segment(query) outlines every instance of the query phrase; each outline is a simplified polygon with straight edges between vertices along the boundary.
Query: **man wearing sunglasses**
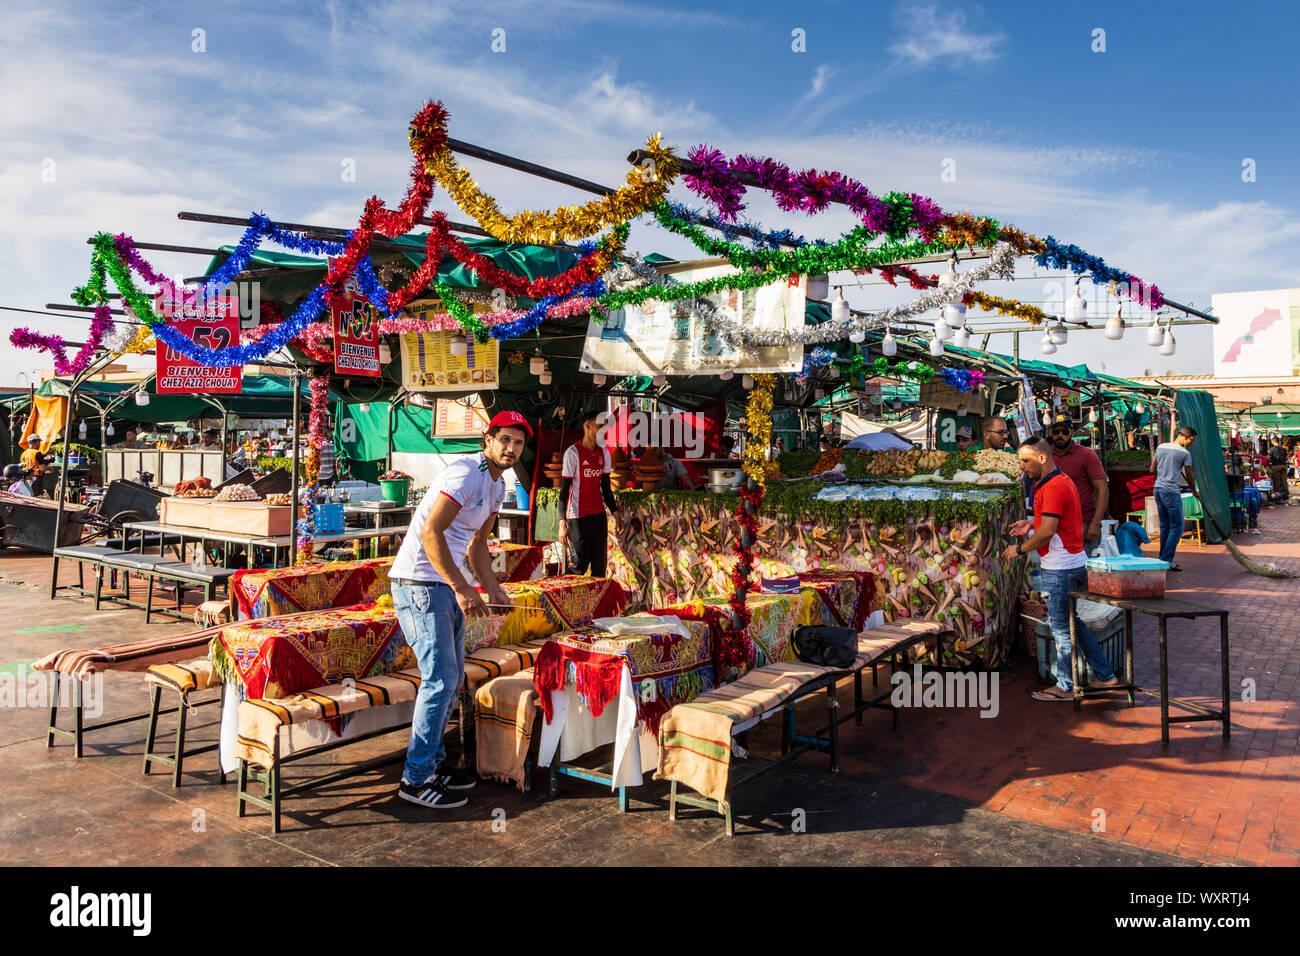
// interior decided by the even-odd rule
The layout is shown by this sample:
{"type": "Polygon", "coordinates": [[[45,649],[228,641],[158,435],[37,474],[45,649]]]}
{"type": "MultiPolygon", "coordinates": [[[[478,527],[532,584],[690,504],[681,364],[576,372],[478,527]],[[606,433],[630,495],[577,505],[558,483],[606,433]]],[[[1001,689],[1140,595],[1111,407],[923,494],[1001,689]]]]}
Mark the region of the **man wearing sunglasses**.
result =
{"type": "Polygon", "coordinates": [[[1101,521],[1107,516],[1109,502],[1108,485],[1104,468],[1097,454],[1090,449],[1082,446],[1072,440],[1072,426],[1067,416],[1057,415],[1049,429],[1049,436],[1053,449],[1054,463],[1074,484],[1078,492],[1084,526],[1084,553],[1092,555],[1100,544],[1101,521]]]}
{"type": "Polygon", "coordinates": [[[966,453],[973,453],[983,449],[995,450],[999,451],[1006,450],[1008,446],[1009,430],[1005,419],[999,416],[990,416],[983,419],[981,424],[982,436],[982,442],[980,446],[969,448],[966,453]]]}

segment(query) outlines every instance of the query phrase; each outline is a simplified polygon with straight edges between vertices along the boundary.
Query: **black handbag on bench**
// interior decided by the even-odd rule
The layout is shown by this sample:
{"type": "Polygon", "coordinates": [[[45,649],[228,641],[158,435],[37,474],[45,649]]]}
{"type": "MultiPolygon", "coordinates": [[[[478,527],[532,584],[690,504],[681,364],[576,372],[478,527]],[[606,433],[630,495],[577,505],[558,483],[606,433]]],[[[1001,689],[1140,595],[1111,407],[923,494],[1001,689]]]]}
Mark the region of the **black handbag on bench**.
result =
{"type": "Polygon", "coordinates": [[[796,629],[792,637],[793,648],[796,656],[800,661],[838,669],[849,669],[853,664],[857,655],[858,634],[853,628],[833,626],[803,626],[796,629]]]}

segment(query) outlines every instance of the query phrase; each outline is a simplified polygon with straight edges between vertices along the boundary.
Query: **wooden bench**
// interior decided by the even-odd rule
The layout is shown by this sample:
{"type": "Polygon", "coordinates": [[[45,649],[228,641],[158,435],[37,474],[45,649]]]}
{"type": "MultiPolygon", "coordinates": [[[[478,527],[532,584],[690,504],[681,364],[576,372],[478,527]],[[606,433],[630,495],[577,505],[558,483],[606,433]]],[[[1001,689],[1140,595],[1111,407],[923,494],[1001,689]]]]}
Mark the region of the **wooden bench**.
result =
{"type": "Polygon", "coordinates": [[[937,623],[908,621],[883,625],[859,635],[858,657],[850,668],[835,669],[794,661],[772,663],[671,710],[660,727],[660,766],[655,778],[671,780],[669,819],[676,821],[678,803],[723,814],[728,836],[734,835],[733,796],[735,789],[813,749],[828,753],[830,772],[838,772],[839,725],[852,718],[860,725],[864,711],[877,706],[893,710],[893,727],[897,729],[899,717],[888,692],[864,698],[861,675],[869,665],[873,671],[873,686],[878,686],[877,666],[887,659],[897,668],[899,656],[931,637],[936,639],[935,660],[941,660],[942,628],[937,623]],[[731,759],[736,747],[735,738],[764,719],[779,715],[782,720],[781,757],[751,769],[738,778],[732,773],[731,759]],[[797,704],[824,690],[826,697],[826,726],[812,734],[800,735],[797,728],[797,704]],[[840,680],[854,677],[854,706],[849,714],[840,715],[837,690],[840,680]],[[678,782],[687,784],[702,796],[679,793],[678,782]]]}
{"type": "MultiPolygon", "coordinates": [[[[281,778],[284,764],[400,730],[410,725],[409,713],[370,731],[303,748],[286,750],[282,730],[313,721],[335,721],[371,708],[412,704],[421,682],[418,668],[373,678],[329,685],[279,699],[247,700],[239,704],[236,752],[239,762],[237,797],[239,817],[245,816],[247,803],[272,811],[272,833],[280,833],[282,799],[404,760],[407,748],[285,787],[281,778]],[[254,794],[249,788],[250,779],[265,786],[265,794],[254,794]]],[[[480,685],[497,677],[512,675],[531,667],[545,640],[501,647],[481,648],[466,658],[465,676],[458,699],[462,763],[472,759],[473,694],[480,685]]]]}
{"type": "MultiPolygon", "coordinates": [[[[145,745],[143,773],[149,776],[153,762],[173,766],[172,788],[179,788],[182,776],[184,759],[217,749],[220,744],[213,744],[186,751],[184,747],[188,713],[193,708],[223,702],[224,696],[222,685],[216,676],[210,660],[203,658],[185,664],[167,663],[152,665],[146,672],[146,681],[151,691],[151,707],[145,745]],[[179,698],[176,710],[178,715],[174,752],[170,754],[154,751],[161,698],[163,690],[177,693],[179,698]],[[219,692],[215,698],[191,704],[189,694],[215,688],[219,692]]],[[[220,772],[221,784],[226,783],[226,772],[220,772]]]]}

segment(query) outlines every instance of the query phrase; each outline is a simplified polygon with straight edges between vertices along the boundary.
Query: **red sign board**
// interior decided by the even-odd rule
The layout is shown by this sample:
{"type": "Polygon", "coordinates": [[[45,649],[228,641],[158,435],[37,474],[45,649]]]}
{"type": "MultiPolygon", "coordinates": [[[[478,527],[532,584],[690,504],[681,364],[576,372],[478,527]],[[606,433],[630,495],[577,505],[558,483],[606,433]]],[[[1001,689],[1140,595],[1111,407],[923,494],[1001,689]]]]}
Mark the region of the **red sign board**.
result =
{"type": "MultiPolygon", "coordinates": [[[[170,296],[160,294],[155,301],[155,311],[183,335],[202,346],[214,349],[221,349],[239,345],[240,320],[237,297],[214,297],[201,304],[178,303],[170,296]]],[[[240,393],[242,388],[242,370],[241,366],[211,367],[202,365],[160,343],[156,353],[156,393],[240,393]]]]}
{"type": "Polygon", "coordinates": [[[337,373],[377,377],[381,376],[378,336],[374,310],[366,300],[349,294],[332,299],[331,306],[334,336],[335,369],[337,373]]]}

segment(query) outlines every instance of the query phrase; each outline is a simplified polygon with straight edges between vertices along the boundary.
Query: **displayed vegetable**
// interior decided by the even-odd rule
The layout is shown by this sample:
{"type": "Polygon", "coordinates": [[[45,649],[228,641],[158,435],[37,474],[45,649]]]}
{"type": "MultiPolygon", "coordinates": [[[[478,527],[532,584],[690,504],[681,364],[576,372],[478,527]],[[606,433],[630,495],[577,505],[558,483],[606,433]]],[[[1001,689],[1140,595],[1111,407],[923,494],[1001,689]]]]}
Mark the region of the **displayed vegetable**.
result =
{"type": "Polygon", "coordinates": [[[946,460],[938,467],[938,472],[941,477],[951,480],[958,471],[973,470],[976,463],[976,456],[955,452],[947,456],[946,460]]]}
{"type": "Polygon", "coordinates": [[[975,461],[974,470],[978,472],[998,471],[1010,477],[1014,477],[1020,474],[1020,464],[1018,456],[1007,452],[988,449],[981,449],[975,455],[975,461]]]}
{"type": "Polygon", "coordinates": [[[830,449],[822,453],[815,463],[809,470],[808,474],[820,474],[833,468],[839,464],[845,453],[845,450],[841,448],[830,449]]]}
{"type": "Polygon", "coordinates": [[[216,497],[216,501],[220,502],[243,501],[261,501],[260,497],[256,491],[248,485],[240,484],[234,484],[224,487],[216,497]]]}

